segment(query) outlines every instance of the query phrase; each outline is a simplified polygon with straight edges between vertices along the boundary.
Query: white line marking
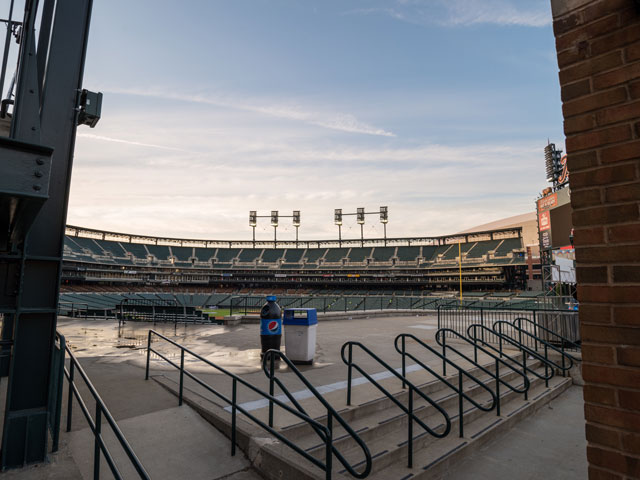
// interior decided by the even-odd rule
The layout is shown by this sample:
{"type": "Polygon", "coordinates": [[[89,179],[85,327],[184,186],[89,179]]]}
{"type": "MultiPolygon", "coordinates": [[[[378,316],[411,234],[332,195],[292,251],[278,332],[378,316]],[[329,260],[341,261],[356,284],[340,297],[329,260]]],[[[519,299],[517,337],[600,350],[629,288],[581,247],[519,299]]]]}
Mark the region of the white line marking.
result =
{"type": "MultiPolygon", "coordinates": [[[[315,389],[321,394],[325,394],[347,388],[347,381],[343,381],[321,386],[315,389]]],[[[260,399],[239,404],[243,408],[248,411],[256,410],[267,407],[270,402],[266,399],[260,399]]],[[[303,400],[313,397],[312,391],[305,389],[292,393],[292,396],[297,400],[303,400]]],[[[389,371],[383,371],[370,376],[377,381],[393,377],[395,376],[389,371]]],[[[352,387],[368,383],[370,381],[364,377],[352,378],[352,387]]],[[[416,364],[406,366],[406,372],[408,373],[420,370],[422,367],[416,364]]],[[[284,403],[290,403],[290,400],[283,394],[274,397],[284,403]]],[[[231,405],[223,408],[230,413],[232,409],[231,405]]],[[[402,369],[398,368],[394,370],[400,374],[402,369]]]]}

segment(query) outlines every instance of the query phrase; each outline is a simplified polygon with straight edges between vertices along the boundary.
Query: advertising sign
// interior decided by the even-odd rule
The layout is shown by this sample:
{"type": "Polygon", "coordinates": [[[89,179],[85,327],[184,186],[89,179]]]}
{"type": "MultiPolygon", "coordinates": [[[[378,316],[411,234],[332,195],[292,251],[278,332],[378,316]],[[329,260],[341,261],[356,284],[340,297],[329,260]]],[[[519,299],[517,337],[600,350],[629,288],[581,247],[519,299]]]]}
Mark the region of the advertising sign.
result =
{"type": "Polygon", "coordinates": [[[548,211],[543,211],[538,214],[539,220],[539,230],[540,232],[551,229],[551,225],[550,212],[548,211]]]}

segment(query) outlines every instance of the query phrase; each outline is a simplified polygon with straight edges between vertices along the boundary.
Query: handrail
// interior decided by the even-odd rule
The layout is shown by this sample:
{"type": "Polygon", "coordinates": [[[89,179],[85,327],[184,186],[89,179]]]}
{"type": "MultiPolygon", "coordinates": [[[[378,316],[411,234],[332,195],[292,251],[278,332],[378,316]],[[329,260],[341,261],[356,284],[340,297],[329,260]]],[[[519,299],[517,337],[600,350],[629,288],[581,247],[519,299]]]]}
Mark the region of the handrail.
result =
{"type": "MultiPolygon", "coordinates": [[[[502,332],[502,326],[506,325],[518,332],[519,339],[517,340],[522,346],[522,335],[528,336],[531,338],[544,345],[544,352],[545,370],[547,369],[547,365],[552,367],[552,374],[554,367],[560,370],[564,373],[572,368],[574,363],[574,358],[570,355],[534,334],[520,327],[508,322],[502,321],[496,321],[493,325],[493,330],[496,331],[508,338],[514,340],[511,336],[502,332]],[[554,350],[561,355],[562,363],[560,364],[548,358],[548,349],[554,350]],[[565,357],[569,362],[569,366],[565,366],[565,357]],[[496,325],[499,328],[496,330],[496,325]]],[[[531,351],[531,349],[523,345],[522,348],[531,351]]],[[[547,381],[547,388],[548,386],[548,379],[547,381]]]]}
{"type": "Polygon", "coordinates": [[[408,415],[408,468],[412,468],[413,462],[413,421],[417,422],[426,432],[437,438],[443,438],[450,432],[451,426],[451,421],[449,416],[446,411],[403,376],[381,359],[369,349],[360,342],[349,341],[342,345],[341,356],[343,361],[348,367],[347,401],[347,405],[351,405],[351,397],[352,369],[354,368],[364,376],[369,382],[375,386],[404,412],[408,415]],[[399,379],[405,384],[409,386],[408,408],[405,406],[358,365],[353,362],[353,346],[359,347],[372,358],[399,379]],[[443,432],[438,433],[433,429],[428,426],[414,414],[413,407],[413,393],[414,391],[432,406],[441,413],[445,421],[445,428],[443,432]],[[345,356],[345,351],[348,347],[348,360],[345,356]]]}
{"type": "Polygon", "coordinates": [[[232,413],[231,436],[231,455],[235,456],[237,429],[236,422],[237,412],[242,413],[258,425],[273,435],[285,444],[325,472],[327,480],[331,480],[332,468],[332,431],[331,426],[325,426],[307,415],[302,413],[270,394],[264,392],[247,381],[210,361],[189,349],[153,330],[149,330],[148,339],[145,380],[149,380],[150,357],[151,351],[180,371],[179,392],[179,406],[183,403],[184,376],[189,377],[205,389],[230,405],[232,413]],[[316,430],[324,431],[325,451],[326,457],[323,463],[300,447],[296,445],[270,425],[266,424],[237,403],[237,384],[242,385],[280,407],[309,424],[316,430]],[[216,390],[195,375],[184,368],[184,362],[185,352],[219,371],[232,379],[232,395],[231,399],[216,390]],[[178,365],[156,350],[151,347],[152,334],[175,346],[180,349],[180,364],[178,365]]]}
{"type": "Polygon", "coordinates": [[[439,352],[425,343],[414,335],[405,333],[397,336],[394,341],[396,351],[402,355],[402,376],[406,378],[406,362],[405,357],[408,357],[421,367],[429,372],[446,385],[457,393],[459,397],[458,408],[459,406],[459,436],[464,437],[463,417],[464,413],[463,404],[463,398],[480,410],[488,412],[494,409],[497,404],[497,399],[495,394],[487,385],[439,352]],[[410,353],[406,351],[406,338],[410,338],[429,351],[458,370],[458,387],[455,386],[444,377],[435,372],[432,368],[425,364],[410,353]],[[490,407],[483,406],[467,395],[463,390],[463,375],[470,379],[489,393],[492,399],[490,407]],[[398,344],[399,340],[401,340],[401,349],[398,344]]]}
{"type": "Polygon", "coordinates": [[[94,435],[94,471],[93,478],[96,480],[100,478],[100,451],[103,455],[114,477],[118,480],[124,479],[122,475],[115,464],[114,459],[104,441],[102,434],[102,416],[106,420],[114,435],[125,452],[140,478],[147,479],[151,478],[138,458],[84,370],[66,343],[64,349],[69,357],[69,371],[65,366],[64,374],[69,383],[67,406],[67,418],[66,431],[70,432],[72,427],[73,397],[75,397],[94,435]],[[76,369],[96,403],[95,417],[94,421],[88,408],[80,394],[74,380],[76,369]]]}
{"type": "MultiPolygon", "coordinates": [[[[340,462],[351,475],[357,478],[364,478],[368,476],[372,467],[372,461],[370,452],[366,444],[341,416],[324,398],[288,358],[281,351],[272,349],[267,351],[264,355],[262,364],[263,370],[270,381],[270,395],[274,394],[273,383],[277,384],[290,401],[302,414],[309,415],[291,393],[275,375],[275,360],[278,358],[284,361],[289,368],[302,382],[314,396],[327,410],[327,425],[332,425],[332,420],[336,419],[349,435],[353,438],[363,451],[365,458],[365,468],[360,474],[351,466],[341,453],[332,445],[332,450],[340,462]],[[269,370],[267,370],[267,364],[269,364],[269,370]]],[[[271,426],[273,421],[273,410],[271,401],[270,400],[269,411],[269,421],[271,426]]],[[[322,439],[322,432],[314,428],[314,429],[322,439]]]]}
{"type": "Polygon", "coordinates": [[[548,381],[555,375],[552,368],[550,375],[548,370],[549,364],[547,359],[534,350],[530,349],[523,344],[514,339],[486,326],[479,324],[472,324],[467,329],[467,335],[472,339],[474,343],[480,342],[485,346],[496,352],[502,357],[504,355],[502,346],[504,341],[514,346],[522,352],[522,363],[511,357],[507,356],[505,357],[520,366],[526,374],[527,372],[540,379],[545,381],[545,385],[548,386],[548,381]],[[544,375],[540,374],[535,370],[528,367],[527,362],[527,353],[544,364],[545,370],[544,375]],[[479,337],[477,335],[478,328],[483,332],[487,331],[491,335],[496,335],[499,339],[499,349],[489,343],[483,336],[479,337]]]}
{"type": "MultiPolygon", "coordinates": [[[[484,372],[495,379],[496,383],[497,413],[499,416],[501,403],[500,398],[500,383],[516,394],[523,394],[527,398],[530,383],[526,374],[505,361],[500,357],[481,347],[464,336],[454,330],[445,328],[441,328],[436,332],[435,337],[436,342],[442,347],[444,353],[448,349],[452,351],[466,360],[474,364],[484,372]],[[456,348],[446,343],[446,334],[454,336],[463,341],[474,346],[474,358],[473,360],[464,353],[460,351],[456,348]],[[522,377],[523,377],[523,388],[520,389],[501,378],[499,369],[501,364],[522,377]],[[478,349],[495,360],[495,373],[489,370],[477,362],[477,351],[478,349]]],[[[443,371],[446,375],[446,365],[443,361],[443,371]]]]}
{"type": "Polygon", "coordinates": [[[534,332],[537,336],[537,330],[541,329],[543,331],[561,340],[562,375],[565,376],[566,375],[565,364],[565,354],[573,360],[571,361],[579,361],[572,355],[565,352],[565,345],[568,344],[577,350],[581,350],[581,345],[578,344],[561,335],[554,331],[535,322],[530,319],[523,317],[519,317],[513,320],[513,324],[519,328],[523,329],[521,324],[523,320],[530,324],[534,326],[534,332]]]}

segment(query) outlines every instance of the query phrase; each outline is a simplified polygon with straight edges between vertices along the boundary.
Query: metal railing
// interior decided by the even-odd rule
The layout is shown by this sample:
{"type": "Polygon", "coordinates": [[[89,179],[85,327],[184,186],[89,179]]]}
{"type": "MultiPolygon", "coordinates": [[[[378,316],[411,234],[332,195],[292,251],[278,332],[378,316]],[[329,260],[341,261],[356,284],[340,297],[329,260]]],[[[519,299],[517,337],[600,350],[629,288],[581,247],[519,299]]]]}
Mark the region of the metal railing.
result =
{"type": "Polygon", "coordinates": [[[571,350],[581,351],[581,345],[574,342],[550,329],[532,322],[526,318],[516,318],[513,322],[513,324],[522,330],[522,323],[529,324],[529,328],[533,328],[534,334],[538,336],[538,331],[544,332],[545,336],[555,340],[553,343],[559,343],[561,347],[562,371],[563,377],[566,373],[565,364],[565,356],[571,357],[572,361],[577,361],[577,359],[571,355],[565,353],[568,346],[571,350]]]}
{"type": "Polygon", "coordinates": [[[50,379],[49,402],[48,411],[52,413],[48,418],[49,429],[52,437],[52,452],[58,451],[59,445],[60,428],[62,405],[64,377],[66,343],[65,337],[56,331],[51,366],[50,379]]]}
{"type": "Polygon", "coordinates": [[[93,479],[96,480],[100,478],[101,456],[104,456],[113,476],[116,480],[120,480],[124,478],[116,465],[113,457],[105,443],[102,432],[103,418],[129,459],[139,478],[144,479],[150,479],[149,475],[136,455],[130,445],[84,370],[67,345],[65,345],[65,351],[69,358],[69,369],[64,368],[64,374],[68,381],[69,386],[68,391],[66,427],[67,432],[71,431],[73,415],[73,404],[74,396],[89,425],[94,437],[93,479]],[[95,402],[95,420],[76,386],[75,375],[77,371],[95,402]]]}
{"type": "MultiPolygon", "coordinates": [[[[518,336],[518,343],[523,351],[531,352],[531,349],[523,345],[522,338],[532,338],[536,344],[540,344],[544,351],[545,372],[548,367],[559,369],[564,377],[566,372],[572,368],[574,363],[574,357],[564,351],[564,349],[560,349],[534,334],[520,327],[520,324],[504,322],[495,322],[493,326],[493,330],[510,339],[516,340],[508,334],[503,333],[503,328],[508,327],[512,332],[516,332],[518,336]],[[549,358],[548,354],[550,349],[561,355],[561,365],[549,358]],[[565,359],[568,360],[569,364],[567,367],[565,359]]],[[[547,384],[548,387],[548,379],[547,384]]]]}
{"type": "MultiPolygon", "coordinates": [[[[464,411],[463,404],[464,398],[475,407],[480,410],[488,412],[496,408],[497,402],[496,396],[490,388],[483,382],[448,358],[412,334],[400,334],[395,338],[394,343],[396,351],[402,355],[402,376],[406,378],[406,357],[408,357],[421,367],[426,370],[458,394],[459,436],[463,438],[464,432],[464,411]],[[443,375],[441,375],[406,350],[406,338],[413,340],[419,345],[450,365],[458,371],[458,383],[457,387],[446,379],[443,370],[443,375]],[[489,406],[482,405],[466,394],[463,389],[463,377],[466,377],[490,394],[491,400],[489,406]]],[[[476,367],[481,367],[477,363],[476,367]]],[[[403,388],[405,388],[404,381],[403,382],[403,388]]]]}
{"type": "MultiPolygon", "coordinates": [[[[501,384],[510,390],[517,394],[523,394],[526,401],[530,384],[525,372],[521,371],[505,361],[504,358],[511,358],[494,355],[491,351],[479,346],[464,336],[455,331],[447,329],[439,329],[436,333],[435,340],[442,348],[444,358],[448,349],[449,350],[475,365],[488,375],[495,379],[495,390],[497,415],[500,415],[501,402],[500,387],[501,384]],[[504,380],[500,374],[500,367],[501,365],[507,368],[523,379],[522,389],[504,380]],[[445,340],[452,337],[469,344],[474,347],[474,356],[473,360],[464,353],[450,344],[445,340]],[[478,363],[478,359],[477,354],[478,350],[490,357],[494,359],[495,367],[493,372],[478,363]]],[[[443,374],[446,374],[446,364],[443,360],[443,374]]]]}
{"type": "Polygon", "coordinates": [[[82,317],[86,320],[88,315],[89,305],[86,303],[59,301],[58,306],[58,315],[70,316],[71,317],[78,318],[82,317]]]}
{"type": "Polygon", "coordinates": [[[207,391],[229,404],[231,408],[231,455],[234,456],[236,452],[237,436],[237,412],[241,413],[306,459],[324,471],[327,480],[331,480],[332,470],[332,456],[333,448],[332,429],[324,425],[305,414],[291,407],[274,396],[261,390],[249,382],[210,361],[198,354],[157,332],[149,330],[148,338],[145,379],[149,380],[150,356],[152,352],[180,371],[178,401],[181,406],[183,402],[184,376],[190,378],[207,391]],[[257,394],[266,399],[272,404],[277,405],[308,424],[317,431],[323,432],[325,447],[325,463],[319,460],[291,441],[272,426],[272,418],[269,425],[252,414],[238,403],[237,395],[238,385],[242,385],[257,394]],[[184,365],[185,353],[224,374],[232,380],[232,394],[231,399],[215,389],[186,369],[184,365]],[[157,337],[180,349],[180,365],[177,364],[158,351],[152,348],[152,336],[157,337]]]}
{"type": "MultiPolygon", "coordinates": [[[[269,380],[270,385],[269,394],[274,397],[274,388],[276,384],[301,413],[309,415],[276,375],[275,360],[279,359],[283,361],[294,374],[326,409],[327,427],[332,431],[334,418],[354,440],[359,446],[363,452],[365,457],[365,467],[363,471],[359,473],[352,466],[336,448],[332,445],[332,450],[334,454],[347,471],[353,476],[361,479],[367,477],[371,470],[372,464],[371,454],[365,443],[341,416],[322,396],[316,389],[285,355],[278,350],[268,350],[264,355],[262,364],[263,370],[269,380]]],[[[269,425],[273,427],[273,402],[269,399],[269,425]]],[[[323,431],[313,428],[324,442],[323,431]]]]}
{"type": "MultiPolygon", "coordinates": [[[[437,310],[438,316],[438,328],[447,328],[465,335],[470,325],[479,324],[490,327],[497,321],[512,322],[518,318],[523,318],[529,321],[531,325],[539,325],[556,332],[567,340],[574,344],[579,340],[579,321],[578,312],[572,310],[524,309],[511,309],[507,307],[489,308],[482,307],[478,308],[451,308],[439,306],[437,310]]],[[[528,337],[523,339],[524,345],[535,348],[535,339],[528,337]]],[[[498,338],[494,336],[488,336],[483,340],[498,344],[498,338]]]]}
{"type": "Polygon", "coordinates": [[[347,405],[351,405],[352,370],[355,369],[405,413],[407,414],[408,426],[407,438],[408,458],[408,468],[412,468],[413,462],[413,423],[415,422],[431,435],[437,438],[443,438],[451,431],[451,421],[449,416],[443,408],[430,398],[404,376],[381,359],[369,349],[360,342],[349,341],[342,346],[341,353],[342,360],[348,367],[347,396],[347,405]],[[403,405],[400,401],[357,364],[353,362],[353,347],[358,347],[394,376],[402,381],[403,385],[408,385],[409,389],[408,396],[408,406],[403,405]],[[439,434],[436,430],[439,426],[432,428],[427,425],[418,417],[414,414],[414,392],[439,412],[444,418],[444,428],[439,434]],[[348,356],[344,357],[347,350],[348,356]]]}
{"type": "Polygon", "coordinates": [[[530,348],[513,338],[503,334],[491,328],[478,324],[473,324],[468,327],[467,335],[477,347],[478,342],[485,347],[492,350],[502,357],[516,364],[522,369],[525,374],[530,374],[540,379],[545,381],[545,384],[548,388],[548,382],[554,375],[553,369],[549,370],[550,364],[546,357],[538,353],[537,350],[530,348]],[[517,350],[522,351],[522,362],[518,361],[517,357],[508,356],[503,353],[503,347],[504,343],[511,345],[517,350]],[[531,368],[527,358],[528,355],[539,361],[544,365],[545,370],[544,375],[531,368]],[[490,336],[497,338],[499,347],[485,339],[490,336]],[[478,329],[482,333],[478,337],[478,329]]]}

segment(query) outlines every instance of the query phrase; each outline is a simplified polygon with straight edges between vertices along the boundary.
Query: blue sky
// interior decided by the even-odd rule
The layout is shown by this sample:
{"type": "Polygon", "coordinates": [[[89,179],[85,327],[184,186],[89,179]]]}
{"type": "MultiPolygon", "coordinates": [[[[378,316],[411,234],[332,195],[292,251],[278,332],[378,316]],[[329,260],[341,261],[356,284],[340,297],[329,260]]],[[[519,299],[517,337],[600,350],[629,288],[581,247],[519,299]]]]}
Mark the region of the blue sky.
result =
{"type": "MultiPolygon", "coordinates": [[[[302,211],[301,239],[336,237],[333,208],[377,210],[380,205],[389,205],[388,236],[448,234],[503,217],[532,211],[537,193],[545,186],[542,150],[548,138],[562,145],[562,121],[549,0],[444,0],[328,1],[296,0],[137,1],[95,1],[84,87],[104,92],[102,118],[96,129],[79,128],[68,223],[127,232],[202,238],[249,239],[248,211],[302,211]]],[[[372,217],[365,226],[366,236],[382,235],[377,218],[372,217]]],[[[294,229],[283,218],[279,238],[294,238],[294,229]]],[[[258,226],[257,237],[269,239],[273,233],[266,220],[258,226]]],[[[348,237],[359,236],[359,228],[347,221],[342,232],[348,237]]]]}

